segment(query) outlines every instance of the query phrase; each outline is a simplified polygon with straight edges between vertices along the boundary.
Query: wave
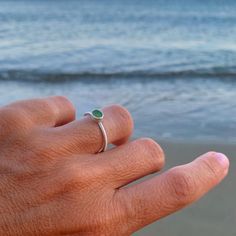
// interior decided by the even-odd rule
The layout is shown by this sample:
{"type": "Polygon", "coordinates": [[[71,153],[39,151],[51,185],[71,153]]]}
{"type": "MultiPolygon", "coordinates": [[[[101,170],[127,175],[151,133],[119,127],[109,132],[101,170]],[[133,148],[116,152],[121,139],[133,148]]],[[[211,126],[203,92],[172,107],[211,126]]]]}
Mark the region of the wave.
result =
{"type": "Polygon", "coordinates": [[[49,71],[51,72],[43,71],[39,71],[29,70],[31,71],[23,70],[12,70],[0,71],[0,81],[11,81],[34,82],[52,82],[75,81],[79,80],[84,81],[94,80],[99,79],[97,80],[117,79],[115,78],[122,79],[166,79],[189,78],[187,79],[196,78],[220,78],[218,79],[228,78],[232,79],[236,78],[236,68],[232,67],[228,68],[215,68],[200,70],[201,69],[195,70],[169,71],[139,71],[128,71],[106,72],[87,71],[79,72],[59,72],[49,71]]]}

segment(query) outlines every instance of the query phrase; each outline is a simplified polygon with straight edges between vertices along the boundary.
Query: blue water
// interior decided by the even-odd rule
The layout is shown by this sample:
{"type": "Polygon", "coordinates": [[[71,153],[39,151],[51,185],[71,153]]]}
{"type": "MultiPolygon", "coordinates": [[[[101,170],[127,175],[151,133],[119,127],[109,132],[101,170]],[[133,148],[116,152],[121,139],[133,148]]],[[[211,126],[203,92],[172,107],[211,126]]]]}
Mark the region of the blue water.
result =
{"type": "MultiPolygon", "coordinates": [[[[227,153],[232,160],[230,177],[216,191],[204,198],[200,204],[174,215],[136,235],[187,236],[235,236],[235,173],[233,152],[217,144],[224,142],[236,142],[236,0],[228,0],[108,0],[0,0],[0,106],[15,100],[52,95],[64,95],[69,97],[76,106],[78,119],[85,112],[95,107],[100,107],[114,103],[120,103],[129,109],[135,119],[135,130],[134,137],[150,136],[156,139],[179,140],[208,143],[210,139],[214,144],[212,148],[227,153]]],[[[188,145],[179,145],[173,150],[171,144],[166,147],[168,167],[184,162],[189,162],[193,156],[208,151],[208,147],[191,149],[188,145]],[[183,151],[184,156],[178,156],[183,151]]]]}
{"type": "Polygon", "coordinates": [[[120,103],[128,107],[133,115],[137,126],[136,135],[149,135],[159,138],[167,138],[199,140],[206,139],[236,141],[236,81],[236,1],[230,0],[222,1],[214,0],[179,0],[113,1],[103,0],[97,1],[67,0],[21,0],[0,0],[0,92],[2,105],[16,99],[55,94],[63,94],[71,98],[78,108],[78,115],[92,106],[101,106],[112,103],[120,103]]]}

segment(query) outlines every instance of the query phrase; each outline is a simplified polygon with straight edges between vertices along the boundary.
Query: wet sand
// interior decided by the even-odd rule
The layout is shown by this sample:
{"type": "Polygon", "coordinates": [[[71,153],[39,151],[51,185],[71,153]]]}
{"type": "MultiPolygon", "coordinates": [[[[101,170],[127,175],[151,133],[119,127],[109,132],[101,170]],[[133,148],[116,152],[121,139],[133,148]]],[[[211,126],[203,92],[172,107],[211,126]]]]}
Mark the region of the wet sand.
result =
{"type": "Polygon", "coordinates": [[[236,236],[236,229],[235,225],[236,221],[236,170],[235,172],[236,164],[235,157],[236,159],[236,144],[220,143],[192,143],[168,141],[159,141],[166,153],[166,169],[170,168],[176,165],[187,163],[203,153],[212,150],[225,153],[229,157],[231,164],[229,174],[223,182],[199,201],[179,212],[173,215],[159,221],[134,234],[136,236],[146,235],[151,236],[157,235],[164,236],[211,236],[236,236]]]}

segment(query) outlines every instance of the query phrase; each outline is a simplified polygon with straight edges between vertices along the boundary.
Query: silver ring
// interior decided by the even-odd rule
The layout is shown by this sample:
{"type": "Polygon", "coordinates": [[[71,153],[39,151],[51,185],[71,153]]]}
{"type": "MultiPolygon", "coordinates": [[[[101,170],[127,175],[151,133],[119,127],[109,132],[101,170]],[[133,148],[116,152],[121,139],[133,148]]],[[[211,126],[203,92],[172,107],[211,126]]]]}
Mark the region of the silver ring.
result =
{"type": "Polygon", "coordinates": [[[83,115],[85,116],[89,115],[98,125],[101,131],[103,138],[103,145],[99,151],[98,152],[98,153],[106,151],[108,144],[108,140],[105,128],[104,127],[102,121],[104,117],[104,113],[100,110],[99,109],[95,109],[91,112],[87,112],[83,115]]]}

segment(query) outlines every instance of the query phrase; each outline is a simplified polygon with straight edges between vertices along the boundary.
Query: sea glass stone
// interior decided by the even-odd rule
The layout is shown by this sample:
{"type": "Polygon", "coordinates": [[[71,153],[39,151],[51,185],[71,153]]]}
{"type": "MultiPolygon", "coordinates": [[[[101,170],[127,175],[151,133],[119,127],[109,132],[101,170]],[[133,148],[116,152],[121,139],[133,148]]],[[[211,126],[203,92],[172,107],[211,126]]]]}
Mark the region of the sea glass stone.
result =
{"type": "Polygon", "coordinates": [[[92,111],[92,116],[93,114],[94,118],[98,119],[102,119],[103,117],[103,112],[97,109],[96,109],[92,111]]]}

